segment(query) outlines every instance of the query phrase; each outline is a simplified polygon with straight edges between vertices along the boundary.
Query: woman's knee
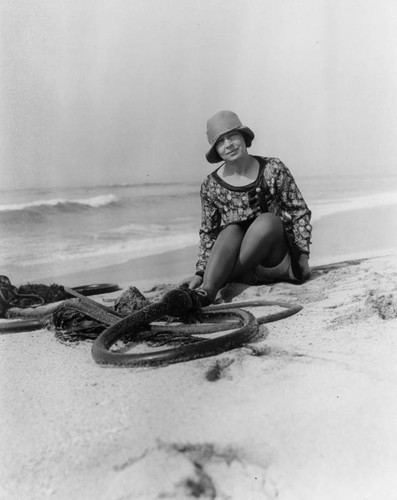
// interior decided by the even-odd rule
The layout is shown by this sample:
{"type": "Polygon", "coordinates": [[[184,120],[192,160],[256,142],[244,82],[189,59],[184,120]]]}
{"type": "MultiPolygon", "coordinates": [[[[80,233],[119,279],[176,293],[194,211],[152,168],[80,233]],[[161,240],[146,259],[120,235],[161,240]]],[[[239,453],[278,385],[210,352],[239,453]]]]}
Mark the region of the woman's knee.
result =
{"type": "Polygon", "coordinates": [[[236,224],[230,224],[223,229],[218,236],[215,243],[224,243],[228,244],[238,242],[236,243],[240,243],[243,236],[244,236],[244,232],[241,227],[236,224]]]}
{"type": "Polygon", "coordinates": [[[235,250],[237,251],[240,247],[242,240],[244,236],[244,232],[241,227],[235,224],[230,224],[232,225],[227,226],[221,231],[216,240],[214,245],[213,250],[235,250]]]}
{"type": "Polygon", "coordinates": [[[284,230],[282,221],[281,221],[280,217],[272,213],[262,213],[256,218],[254,222],[249,229],[259,230],[262,234],[266,234],[283,235],[284,230]]]}
{"type": "Polygon", "coordinates": [[[283,224],[281,220],[277,215],[269,213],[265,213],[260,215],[250,227],[245,237],[242,247],[245,251],[252,252],[252,248],[256,248],[263,254],[263,263],[267,263],[268,267],[278,264],[284,257],[288,249],[287,241],[285,236],[283,224]]]}

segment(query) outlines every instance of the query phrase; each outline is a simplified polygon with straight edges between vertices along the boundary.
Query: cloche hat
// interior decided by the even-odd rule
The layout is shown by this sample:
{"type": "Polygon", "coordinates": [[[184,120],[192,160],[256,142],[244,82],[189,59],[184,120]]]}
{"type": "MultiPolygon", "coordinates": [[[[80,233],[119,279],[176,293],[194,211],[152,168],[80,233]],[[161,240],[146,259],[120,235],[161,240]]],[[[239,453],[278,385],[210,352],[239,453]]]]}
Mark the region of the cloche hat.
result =
{"type": "Polygon", "coordinates": [[[207,137],[211,147],[206,154],[207,161],[214,164],[223,160],[221,158],[216,150],[216,144],[221,136],[226,133],[236,130],[243,134],[246,138],[247,146],[250,146],[255,136],[252,130],[242,124],[236,113],[226,110],[222,110],[217,113],[207,121],[207,137]]]}

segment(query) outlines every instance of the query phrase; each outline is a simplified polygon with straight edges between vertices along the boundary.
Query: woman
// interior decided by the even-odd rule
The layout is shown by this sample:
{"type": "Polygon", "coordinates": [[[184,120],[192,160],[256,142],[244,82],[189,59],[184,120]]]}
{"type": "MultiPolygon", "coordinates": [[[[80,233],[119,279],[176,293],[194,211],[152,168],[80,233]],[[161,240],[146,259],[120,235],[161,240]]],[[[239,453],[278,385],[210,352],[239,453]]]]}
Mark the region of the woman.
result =
{"type": "Polygon", "coordinates": [[[251,129],[243,125],[236,114],[230,111],[220,111],[207,121],[207,137],[211,146],[205,157],[211,163],[225,162],[205,179],[201,187],[202,219],[200,238],[199,258],[196,265],[196,274],[184,280],[181,284],[197,291],[203,306],[213,302],[220,288],[231,281],[251,284],[258,284],[275,281],[286,281],[301,282],[310,277],[309,250],[312,227],[310,223],[311,214],[292,176],[286,166],[278,158],[268,158],[249,155],[247,150],[255,136],[251,129]]]}

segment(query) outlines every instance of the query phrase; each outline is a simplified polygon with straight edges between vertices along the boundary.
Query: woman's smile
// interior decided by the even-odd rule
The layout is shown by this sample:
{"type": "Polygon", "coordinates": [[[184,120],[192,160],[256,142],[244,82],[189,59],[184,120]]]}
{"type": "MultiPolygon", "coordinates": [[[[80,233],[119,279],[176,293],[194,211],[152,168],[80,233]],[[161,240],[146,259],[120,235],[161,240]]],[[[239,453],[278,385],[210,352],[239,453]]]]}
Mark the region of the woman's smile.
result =
{"type": "Polygon", "coordinates": [[[236,131],[231,132],[226,134],[220,138],[216,146],[219,155],[223,158],[234,158],[239,155],[243,152],[243,146],[245,146],[245,142],[242,134],[236,131]]]}

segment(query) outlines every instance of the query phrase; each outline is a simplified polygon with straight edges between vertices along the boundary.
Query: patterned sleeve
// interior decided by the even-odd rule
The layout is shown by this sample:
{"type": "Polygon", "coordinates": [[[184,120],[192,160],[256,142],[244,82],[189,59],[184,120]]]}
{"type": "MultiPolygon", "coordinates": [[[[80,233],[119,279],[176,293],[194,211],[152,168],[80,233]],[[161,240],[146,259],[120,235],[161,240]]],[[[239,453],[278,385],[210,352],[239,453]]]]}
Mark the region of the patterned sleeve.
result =
{"type": "Polygon", "coordinates": [[[311,213],[292,175],[287,167],[278,159],[273,159],[277,166],[278,174],[276,181],[276,185],[280,207],[282,212],[281,216],[286,227],[292,234],[296,247],[299,253],[304,253],[309,254],[310,250],[312,227],[310,222],[311,218],[311,213]]]}
{"type": "Polygon", "coordinates": [[[208,177],[203,183],[201,187],[201,226],[199,232],[200,239],[198,260],[196,266],[196,272],[203,273],[206,267],[211,250],[220,231],[220,215],[209,194],[208,183],[208,177]]]}

